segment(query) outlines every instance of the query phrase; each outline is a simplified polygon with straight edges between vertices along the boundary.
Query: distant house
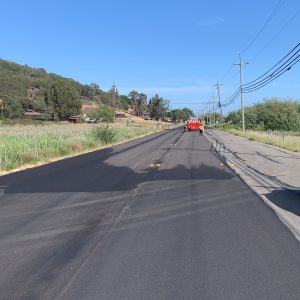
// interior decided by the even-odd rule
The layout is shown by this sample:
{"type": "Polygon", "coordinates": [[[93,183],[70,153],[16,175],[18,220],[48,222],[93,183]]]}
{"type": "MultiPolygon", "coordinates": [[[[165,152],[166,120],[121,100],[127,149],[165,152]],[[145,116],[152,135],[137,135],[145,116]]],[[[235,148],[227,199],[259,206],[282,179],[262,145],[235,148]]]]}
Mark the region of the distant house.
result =
{"type": "Polygon", "coordinates": [[[78,116],[69,116],[68,118],[68,122],[71,123],[80,123],[80,116],[76,115],[78,116]]]}
{"type": "Polygon", "coordinates": [[[124,113],[115,113],[115,118],[126,118],[126,114],[124,113]]]}

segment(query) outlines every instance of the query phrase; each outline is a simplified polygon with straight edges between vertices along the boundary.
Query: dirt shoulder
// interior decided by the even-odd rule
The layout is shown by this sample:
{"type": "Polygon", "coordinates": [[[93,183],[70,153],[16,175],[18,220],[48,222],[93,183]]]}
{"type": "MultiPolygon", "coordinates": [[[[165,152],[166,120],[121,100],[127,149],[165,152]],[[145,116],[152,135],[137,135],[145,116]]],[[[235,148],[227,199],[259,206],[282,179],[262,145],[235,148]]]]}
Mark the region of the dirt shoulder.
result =
{"type": "Polygon", "coordinates": [[[245,138],[234,135],[224,131],[208,129],[206,132],[206,136],[221,156],[225,159],[228,164],[250,187],[254,191],[276,212],[279,217],[290,229],[299,241],[300,239],[300,181],[299,177],[300,165],[300,154],[274,146],[248,140],[245,138]]]}

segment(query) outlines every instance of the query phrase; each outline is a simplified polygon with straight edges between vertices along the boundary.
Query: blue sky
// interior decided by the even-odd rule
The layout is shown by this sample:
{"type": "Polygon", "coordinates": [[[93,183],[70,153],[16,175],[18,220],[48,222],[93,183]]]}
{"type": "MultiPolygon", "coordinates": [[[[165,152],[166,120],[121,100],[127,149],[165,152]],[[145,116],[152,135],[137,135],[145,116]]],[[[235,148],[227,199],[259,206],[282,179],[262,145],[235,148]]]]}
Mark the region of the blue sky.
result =
{"type": "MultiPolygon", "coordinates": [[[[250,63],[244,67],[244,82],[246,83],[256,78],[276,63],[300,41],[299,31],[300,25],[300,2],[296,0],[283,0],[280,9],[258,38],[247,51],[243,51],[253,39],[272,12],[279,0],[226,1],[174,0],[153,0],[149,1],[127,0],[104,1],[88,0],[83,1],[57,0],[30,0],[24,1],[0,0],[1,17],[0,22],[0,33],[1,39],[0,58],[35,67],[43,67],[48,71],[86,83],[97,82],[103,90],[108,90],[114,80],[121,94],[127,94],[133,89],[146,93],[149,98],[156,93],[169,100],[172,108],[189,106],[197,113],[203,110],[205,102],[210,101],[216,92],[213,86],[219,79],[223,84],[221,90],[221,98],[225,100],[235,91],[239,84],[239,69],[232,65],[241,53],[245,61],[250,63]],[[265,46],[277,34],[276,38],[262,51],[265,46]]],[[[300,63],[290,71],[266,87],[245,96],[246,106],[266,98],[275,96],[299,99],[300,89],[300,63]]],[[[224,111],[230,111],[239,107],[239,100],[224,111]]]]}

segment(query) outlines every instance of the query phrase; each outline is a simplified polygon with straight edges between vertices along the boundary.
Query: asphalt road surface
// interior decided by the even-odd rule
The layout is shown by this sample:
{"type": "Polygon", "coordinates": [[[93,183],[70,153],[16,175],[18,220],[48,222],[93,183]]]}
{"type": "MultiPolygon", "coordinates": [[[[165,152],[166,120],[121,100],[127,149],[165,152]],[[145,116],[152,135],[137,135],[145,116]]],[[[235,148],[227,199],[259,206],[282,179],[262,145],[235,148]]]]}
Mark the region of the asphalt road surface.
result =
{"type": "Polygon", "coordinates": [[[181,128],[159,133],[117,146],[22,172],[0,177],[0,299],[300,299],[300,245],[290,232],[278,219],[274,212],[239,179],[230,168],[224,165],[205,137],[195,132],[183,132],[181,128]]]}

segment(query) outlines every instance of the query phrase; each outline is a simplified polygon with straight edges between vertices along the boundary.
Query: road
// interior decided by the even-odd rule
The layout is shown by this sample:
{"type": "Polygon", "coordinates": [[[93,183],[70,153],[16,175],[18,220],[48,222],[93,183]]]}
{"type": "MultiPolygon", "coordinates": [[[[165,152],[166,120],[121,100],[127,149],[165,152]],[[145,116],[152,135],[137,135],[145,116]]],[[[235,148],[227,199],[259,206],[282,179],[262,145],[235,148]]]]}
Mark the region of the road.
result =
{"type": "Polygon", "coordinates": [[[206,138],[195,132],[184,132],[179,128],[158,133],[120,145],[36,168],[0,177],[0,299],[300,299],[300,248],[298,242],[267,205],[247,187],[235,173],[223,163],[206,138]]]}

